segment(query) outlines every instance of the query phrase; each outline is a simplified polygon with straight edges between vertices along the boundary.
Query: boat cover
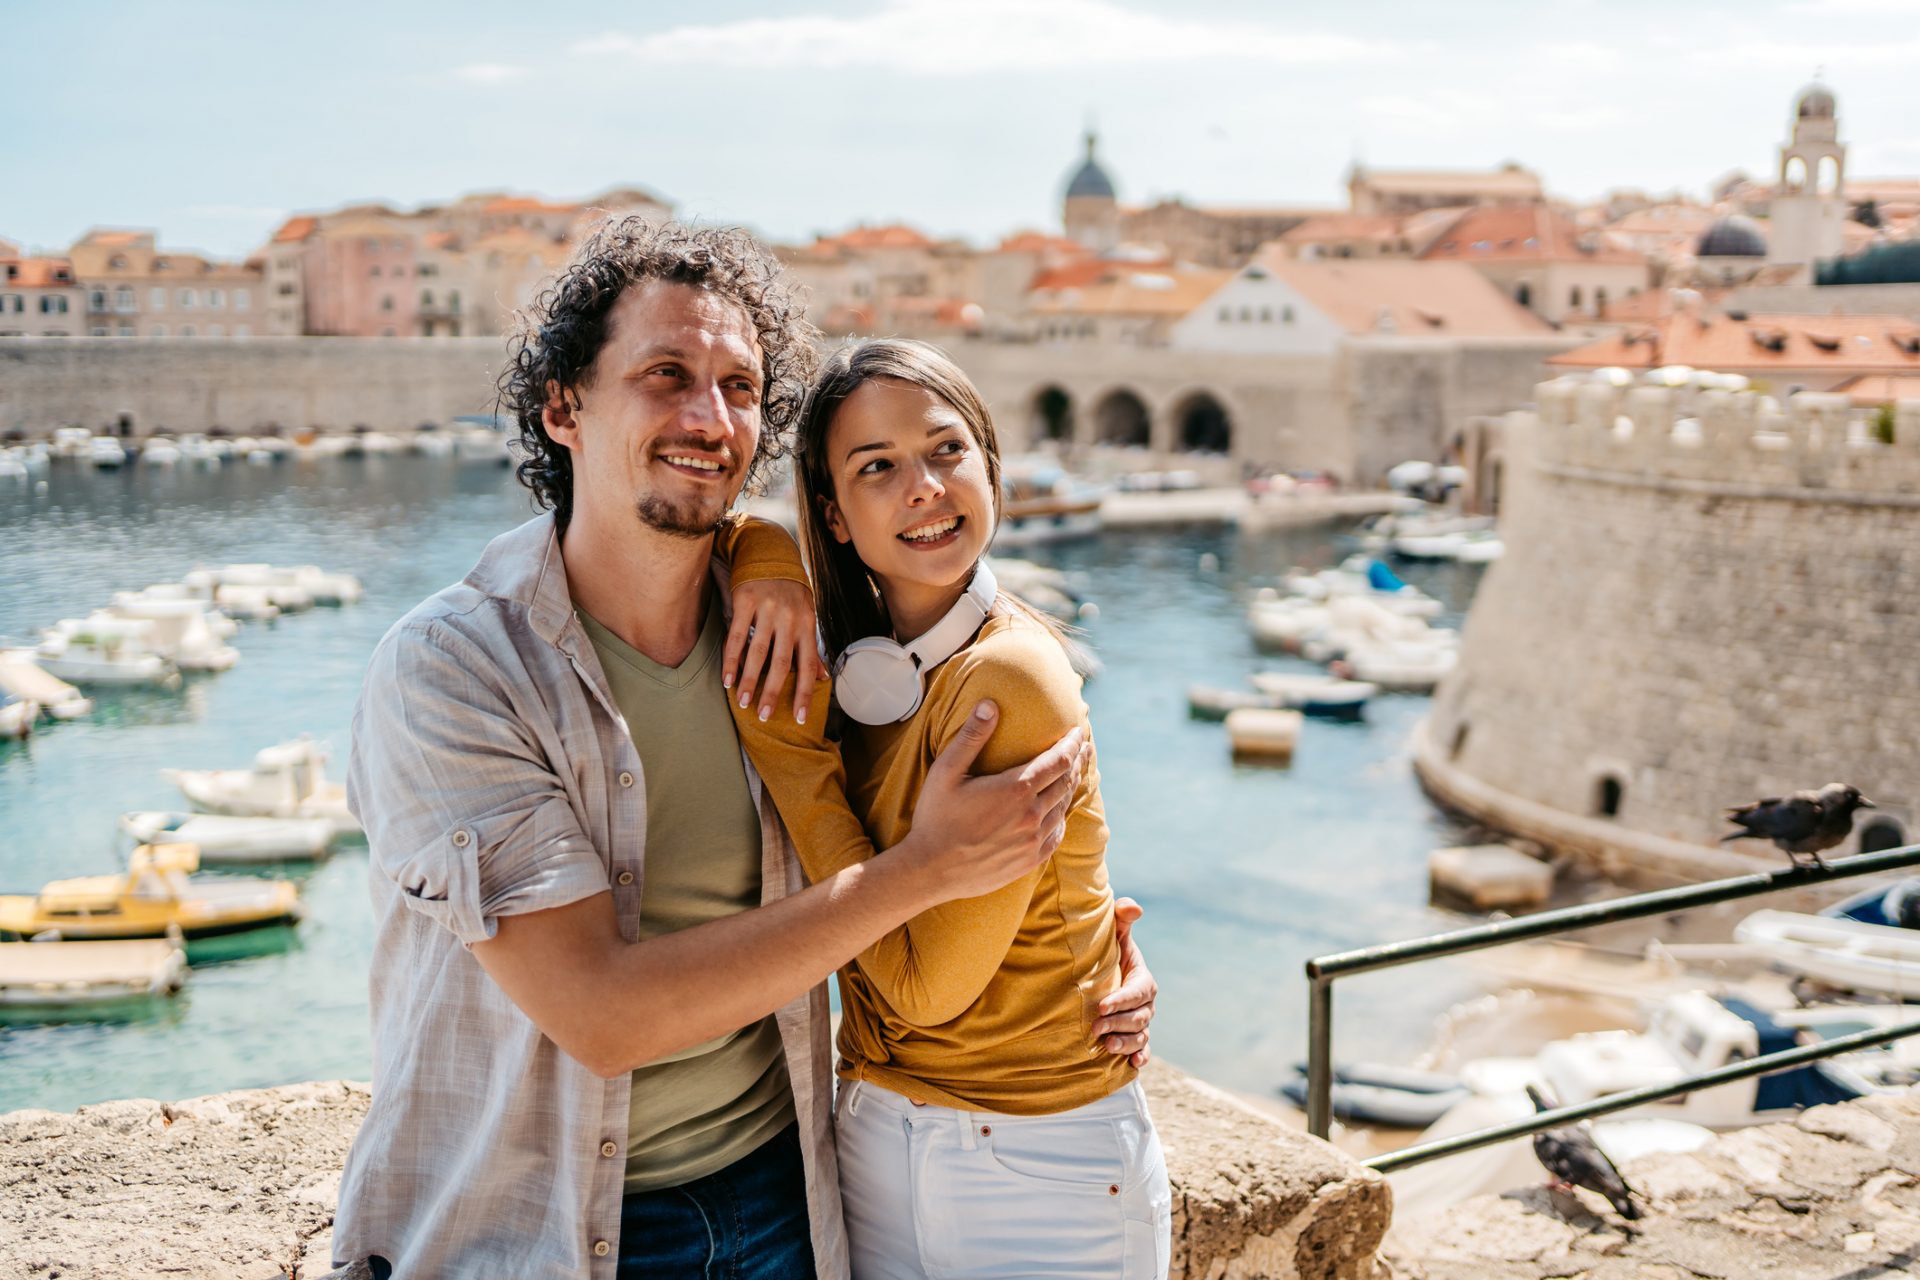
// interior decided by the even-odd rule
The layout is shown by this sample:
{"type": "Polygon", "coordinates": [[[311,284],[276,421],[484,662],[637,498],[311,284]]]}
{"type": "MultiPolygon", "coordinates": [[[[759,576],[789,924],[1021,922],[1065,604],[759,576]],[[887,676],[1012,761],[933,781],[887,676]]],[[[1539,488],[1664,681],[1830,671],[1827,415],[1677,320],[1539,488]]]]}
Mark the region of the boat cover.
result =
{"type": "Polygon", "coordinates": [[[1392,569],[1379,559],[1371,559],[1368,564],[1367,575],[1369,585],[1374,591],[1395,592],[1403,589],[1407,584],[1394,573],[1392,569]]]}
{"type": "MultiPolygon", "coordinates": [[[[1825,1068],[1825,1063],[1815,1062],[1763,1076],[1757,1082],[1753,1109],[1757,1112],[1803,1108],[1858,1099],[1862,1094],[1825,1068]]],[[[1795,1031],[1782,1025],[1757,1007],[1736,997],[1719,996],[1719,1002],[1755,1027],[1758,1053],[1762,1056],[1794,1048],[1797,1043],[1795,1031]]]]}

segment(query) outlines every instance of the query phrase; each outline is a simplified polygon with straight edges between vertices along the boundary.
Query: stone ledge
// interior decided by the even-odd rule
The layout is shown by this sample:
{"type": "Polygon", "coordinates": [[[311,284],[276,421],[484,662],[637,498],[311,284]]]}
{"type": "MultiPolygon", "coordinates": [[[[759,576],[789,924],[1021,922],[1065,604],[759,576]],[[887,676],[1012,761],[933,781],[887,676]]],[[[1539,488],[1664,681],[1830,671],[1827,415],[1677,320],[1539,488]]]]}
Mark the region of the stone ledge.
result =
{"type": "MultiPolygon", "coordinates": [[[[225,1093],[183,1102],[116,1101],[65,1113],[31,1110],[0,1115],[0,1275],[42,1279],[104,1275],[131,1280],[162,1276],[202,1280],[369,1280],[365,1266],[330,1272],[331,1229],[341,1165],[370,1099],[366,1084],[338,1081],[225,1093]]],[[[1392,1210],[1386,1181],[1325,1143],[1300,1134],[1174,1068],[1154,1063],[1142,1077],[1166,1152],[1174,1202],[1173,1276],[1182,1280],[1370,1280],[1381,1273],[1375,1258],[1392,1210]]]]}
{"type": "Polygon", "coordinates": [[[1909,1094],[1806,1110],[1794,1123],[1780,1123],[1723,1134],[1691,1154],[1654,1154],[1625,1163],[1622,1175],[1645,1197],[1644,1216],[1629,1226],[1588,1193],[1551,1192],[1543,1184],[1484,1197],[1396,1225],[1385,1254],[1398,1280],[1625,1280],[1629,1277],[1801,1280],[1858,1280],[1920,1271],[1920,1095],[1909,1094]]]}

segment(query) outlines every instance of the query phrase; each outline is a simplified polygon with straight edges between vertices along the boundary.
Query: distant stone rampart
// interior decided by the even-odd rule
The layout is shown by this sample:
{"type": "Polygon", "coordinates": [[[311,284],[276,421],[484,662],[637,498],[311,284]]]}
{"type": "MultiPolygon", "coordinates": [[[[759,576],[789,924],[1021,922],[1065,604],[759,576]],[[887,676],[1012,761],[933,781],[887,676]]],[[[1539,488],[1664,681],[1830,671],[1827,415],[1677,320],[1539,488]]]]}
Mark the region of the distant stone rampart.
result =
{"type": "Polygon", "coordinates": [[[1423,779],[1441,799],[1501,827],[1610,865],[1683,879],[1732,870],[1718,840],[1723,806],[1835,780],[1855,782],[1880,804],[1881,837],[1911,833],[1920,796],[1920,488],[1920,402],[1898,405],[1890,444],[1840,396],[1803,394],[1782,405],[1762,395],[1554,381],[1537,388],[1537,409],[1503,419],[1502,527],[1508,552],[1483,581],[1464,632],[1459,666],[1440,687],[1415,753],[1423,779]]]}

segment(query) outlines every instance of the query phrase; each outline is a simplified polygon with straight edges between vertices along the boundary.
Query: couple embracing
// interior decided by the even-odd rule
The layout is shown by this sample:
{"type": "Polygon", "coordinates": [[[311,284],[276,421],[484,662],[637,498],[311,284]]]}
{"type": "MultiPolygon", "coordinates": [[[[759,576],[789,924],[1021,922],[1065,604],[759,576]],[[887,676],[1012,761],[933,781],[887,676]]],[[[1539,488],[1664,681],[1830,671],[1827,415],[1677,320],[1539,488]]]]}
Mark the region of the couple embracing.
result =
{"type": "Polygon", "coordinates": [[[744,233],[622,220],[596,233],[533,308],[500,384],[526,446],[519,474],[547,512],[492,542],[472,572],[396,623],[374,654],[354,720],[349,795],[368,833],[375,914],[373,1102],[344,1173],[334,1243],[337,1262],[371,1259],[375,1274],[414,1277],[1162,1277],[1168,1266],[1170,1204],[1164,1161],[1137,1082],[1155,990],[1107,882],[1102,804],[1080,684],[1060,630],[996,588],[983,560],[999,511],[999,447],[985,403],[952,361],[922,344],[877,340],[839,349],[817,370],[811,331],[774,261],[744,233]],[[745,482],[791,446],[805,558],[778,526],[728,515],[745,482]],[[826,976],[837,971],[843,1009],[836,1050],[829,1051],[826,976]]]}

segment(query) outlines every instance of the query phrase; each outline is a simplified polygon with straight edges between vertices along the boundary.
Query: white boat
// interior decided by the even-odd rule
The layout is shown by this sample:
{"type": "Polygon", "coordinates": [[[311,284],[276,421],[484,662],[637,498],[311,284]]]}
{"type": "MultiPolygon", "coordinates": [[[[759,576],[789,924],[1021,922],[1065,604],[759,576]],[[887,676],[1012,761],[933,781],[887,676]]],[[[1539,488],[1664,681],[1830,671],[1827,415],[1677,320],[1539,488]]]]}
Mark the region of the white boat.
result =
{"type": "Polygon", "coordinates": [[[1004,558],[995,554],[990,561],[998,586],[1034,608],[1066,622],[1075,622],[1093,616],[1097,611],[1074,586],[1066,574],[1060,570],[1027,560],[1004,558]]]}
{"type": "Polygon", "coordinates": [[[33,724],[40,714],[39,704],[0,689],[0,740],[24,738],[31,733],[33,724]]]}
{"type": "Polygon", "coordinates": [[[1029,546],[1097,535],[1102,525],[1101,508],[1105,498],[1105,488],[1074,477],[1051,458],[1011,458],[1003,468],[1001,517],[994,536],[995,547],[1029,546]]]}
{"type": "Polygon", "coordinates": [[[178,444],[182,460],[209,469],[217,469],[222,465],[223,453],[206,435],[196,433],[182,437],[178,444]]]}
{"type": "Polygon", "coordinates": [[[1920,931],[1841,918],[1762,909],[1744,918],[1733,931],[1736,942],[1752,948],[1778,969],[1852,991],[1910,998],[1920,997],[1920,931]]]}
{"type": "Polygon", "coordinates": [[[1210,686],[1194,685],[1187,688],[1189,715],[1194,719],[1217,722],[1222,721],[1233,711],[1244,709],[1281,710],[1287,709],[1279,698],[1254,691],[1241,689],[1223,689],[1210,686]]]}
{"type": "Polygon", "coordinates": [[[245,817],[215,814],[151,811],[124,813],[118,825],[139,844],[183,843],[197,846],[202,864],[318,859],[327,853],[336,835],[334,823],[326,818],[245,817]]]}
{"type": "Polygon", "coordinates": [[[51,456],[65,460],[80,461],[89,460],[92,455],[93,434],[89,429],[81,427],[61,427],[54,430],[50,452],[51,456]]]}
{"type": "Polygon", "coordinates": [[[1367,703],[1379,690],[1377,686],[1363,681],[1344,680],[1323,674],[1280,672],[1261,672],[1253,675],[1250,681],[1260,693],[1276,698],[1282,707],[1298,710],[1308,715],[1331,718],[1358,719],[1367,703]]]}
{"type": "Polygon", "coordinates": [[[182,454],[177,445],[163,438],[157,438],[147,442],[140,452],[139,459],[142,465],[167,467],[174,466],[182,460],[182,454]]]}
{"type": "Polygon", "coordinates": [[[1320,570],[1311,574],[1295,570],[1282,580],[1288,594],[1320,603],[1337,596],[1357,596],[1399,615],[1430,618],[1444,611],[1442,602],[1410,584],[1402,583],[1383,565],[1367,556],[1352,556],[1338,568],[1320,570]]]}
{"type": "Polygon", "coordinates": [[[339,834],[358,834],[361,828],[347,806],[344,785],[325,779],[326,753],[319,743],[305,736],[257,752],[251,770],[162,770],[162,775],[177,785],[197,812],[247,817],[322,818],[329,820],[339,834]]]}
{"type": "Polygon", "coordinates": [[[333,606],[355,603],[364,596],[364,588],[358,579],[350,574],[329,572],[312,565],[285,567],[263,566],[229,566],[230,571],[249,570],[264,567],[269,585],[304,592],[315,604],[333,606]]]}
{"type": "Polygon", "coordinates": [[[1331,624],[1331,615],[1325,606],[1312,603],[1300,597],[1257,598],[1249,609],[1248,620],[1256,645],[1265,650],[1299,651],[1308,638],[1327,629],[1331,624]]]}
{"type": "Polygon", "coordinates": [[[1488,563],[1499,558],[1504,553],[1504,544],[1497,534],[1490,531],[1478,531],[1412,535],[1397,535],[1392,539],[1391,548],[1395,555],[1411,560],[1441,560],[1468,563],[1488,563]]]}
{"type": "Polygon", "coordinates": [[[34,657],[40,667],[57,678],[78,685],[153,685],[170,687],[180,682],[176,665],[154,649],[151,641],[154,625],[142,619],[123,619],[97,614],[81,621],[65,620],[44,633],[34,657]]]}
{"type": "Polygon", "coordinates": [[[1457,661],[1457,648],[1451,644],[1402,641],[1368,641],[1348,649],[1342,661],[1346,671],[1353,679],[1375,685],[1380,689],[1403,692],[1431,692],[1441,679],[1453,669],[1457,661]]]}
{"type": "Polygon", "coordinates": [[[24,460],[17,451],[11,448],[0,448],[0,479],[25,480],[29,478],[29,470],[24,460]]]}
{"type": "Polygon", "coordinates": [[[44,713],[57,720],[72,720],[91,713],[94,703],[72,685],[57,678],[38,665],[31,650],[18,650],[0,653],[0,691],[38,705],[44,713]]]}
{"type": "Polygon", "coordinates": [[[470,426],[457,429],[451,435],[451,452],[456,461],[462,464],[509,466],[513,460],[510,450],[511,438],[506,432],[479,426],[470,426]]]}
{"type": "Polygon", "coordinates": [[[184,950],[178,941],[155,939],[101,941],[32,941],[0,943],[0,1018],[11,1020],[41,1015],[84,1014],[110,1005],[175,994],[185,983],[188,973],[184,950]]]}
{"type": "Polygon", "coordinates": [[[273,580],[271,566],[263,564],[229,565],[221,569],[196,568],[186,575],[183,582],[190,592],[201,595],[238,616],[261,619],[312,608],[315,602],[311,593],[303,588],[273,580]]]}
{"type": "Polygon", "coordinates": [[[151,624],[147,643],[183,671],[212,672],[229,670],[238,663],[239,652],[222,641],[221,629],[231,627],[231,620],[193,599],[170,600],[141,597],[128,598],[121,592],[101,617],[140,620],[151,624]]]}
{"type": "Polygon", "coordinates": [[[1229,711],[1223,721],[1234,758],[1267,760],[1283,763],[1290,762],[1298,741],[1303,720],[1302,713],[1294,710],[1245,708],[1229,711]]]}
{"type": "Polygon", "coordinates": [[[95,437],[90,441],[87,458],[96,469],[107,470],[118,469],[127,462],[127,452],[118,441],[110,437],[95,437]]]}

